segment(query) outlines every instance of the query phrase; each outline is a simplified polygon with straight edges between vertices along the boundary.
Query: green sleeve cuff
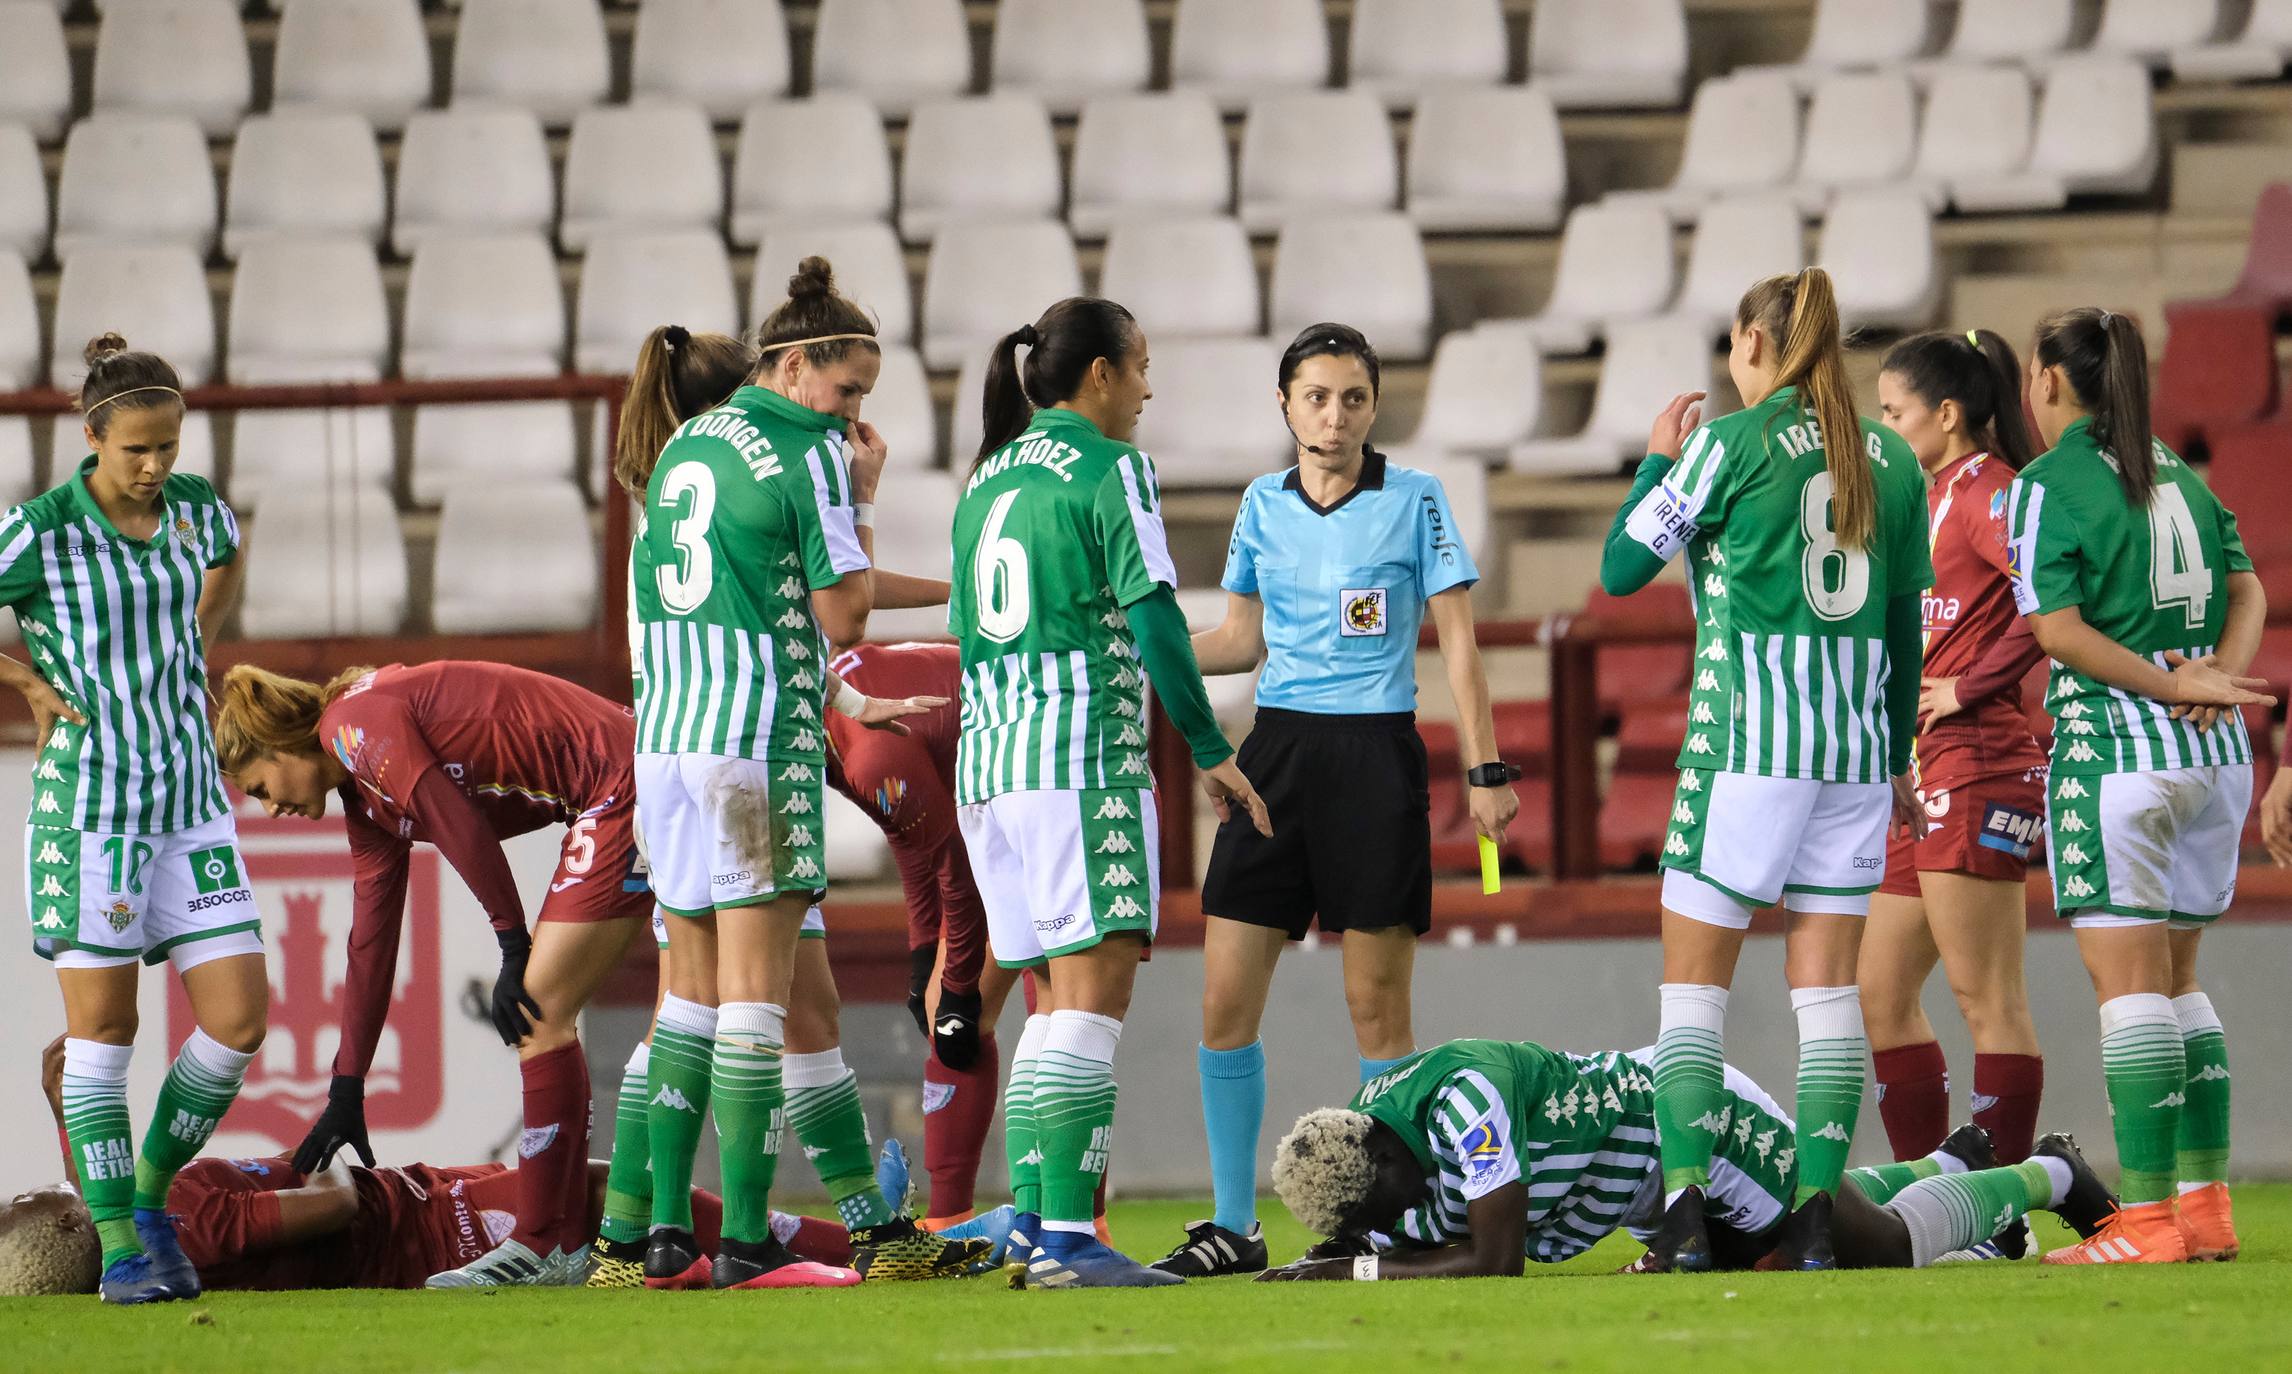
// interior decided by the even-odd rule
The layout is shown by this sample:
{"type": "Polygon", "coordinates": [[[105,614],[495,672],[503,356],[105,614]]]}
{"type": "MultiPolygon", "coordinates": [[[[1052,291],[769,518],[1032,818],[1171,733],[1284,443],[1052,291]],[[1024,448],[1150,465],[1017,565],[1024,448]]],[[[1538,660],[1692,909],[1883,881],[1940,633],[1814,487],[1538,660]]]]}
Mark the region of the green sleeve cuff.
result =
{"type": "Polygon", "coordinates": [[[1652,454],[1643,458],[1630,492],[1614,517],[1603,551],[1599,578],[1604,591],[1613,596],[1629,595],[1649,585],[1661,572],[1666,562],[1627,533],[1628,520],[1646,496],[1672,468],[1674,459],[1652,454]]]}
{"type": "Polygon", "coordinates": [[[1126,616],[1150,682],[1163,707],[1187,743],[1197,767],[1212,768],[1234,753],[1216,720],[1205,691],[1185,618],[1170,587],[1158,586],[1148,596],[1126,607],[1126,616]]]}
{"type": "Polygon", "coordinates": [[[1886,641],[1890,674],[1884,695],[1889,729],[1889,774],[1897,777],[1910,769],[1916,731],[1916,717],[1922,677],[1923,653],[1922,596],[1914,595],[1893,597],[1888,606],[1886,641]]]}

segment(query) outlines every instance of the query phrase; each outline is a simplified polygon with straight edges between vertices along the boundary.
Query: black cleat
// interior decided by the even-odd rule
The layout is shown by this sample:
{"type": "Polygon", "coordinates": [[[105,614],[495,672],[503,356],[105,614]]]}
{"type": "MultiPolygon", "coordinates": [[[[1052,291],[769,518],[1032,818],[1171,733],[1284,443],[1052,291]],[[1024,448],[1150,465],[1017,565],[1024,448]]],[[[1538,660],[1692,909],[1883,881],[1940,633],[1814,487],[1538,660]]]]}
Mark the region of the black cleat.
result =
{"type": "Polygon", "coordinates": [[[2036,1140],[2031,1156],[2048,1156],[2064,1160],[2072,1171],[2072,1183],[2064,1199],[2050,1210],[2086,1240],[2096,1235],[2118,1209],[2118,1201],[2084,1159],[2072,1136],[2066,1133],[2050,1133],[2036,1140]]]}
{"type": "Polygon", "coordinates": [[[1939,1152],[1950,1155],[1964,1163],[1968,1171],[1980,1171],[1998,1166],[1991,1136],[1987,1129],[1973,1123],[1967,1123],[1954,1129],[1939,1146],[1939,1152]]]}
{"type": "Polygon", "coordinates": [[[643,1260],[643,1283],[646,1288],[660,1290],[685,1290],[710,1287],[712,1270],[710,1258],[700,1249],[692,1232],[684,1229],[664,1228],[650,1232],[643,1260]]]}
{"type": "Polygon", "coordinates": [[[1189,1279],[1254,1274],[1267,1269],[1268,1254],[1260,1225],[1253,1224],[1248,1235],[1237,1234],[1207,1219],[1188,1224],[1185,1240],[1151,1268],[1189,1279]]]}
{"type": "Polygon", "coordinates": [[[1378,1253],[1378,1246],[1369,1237],[1357,1235],[1339,1235],[1318,1242],[1308,1248],[1303,1257],[1306,1261],[1336,1258],[1350,1258],[1378,1253]]]}
{"type": "Polygon", "coordinates": [[[1690,1186],[1666,1209],[1645,1253],[1618,1272],[1639,1274],[1677,1272],[1704,1272],[1713,1268],[1713,1256],[1704,1216],[1706,1197],[1702,1186],[1690,1186]]]}
{"type": "Polygon", "coordinates": [[[1831,1270],[1837,1267],[1830,1231],[1833,1203],[1830,1193],[1822,1192],[1814,1195],[1785,1218],[1777,1230],[1775,1248],[1756,1266],[1762,1270],[1807,1271],[1831,1270]]]}

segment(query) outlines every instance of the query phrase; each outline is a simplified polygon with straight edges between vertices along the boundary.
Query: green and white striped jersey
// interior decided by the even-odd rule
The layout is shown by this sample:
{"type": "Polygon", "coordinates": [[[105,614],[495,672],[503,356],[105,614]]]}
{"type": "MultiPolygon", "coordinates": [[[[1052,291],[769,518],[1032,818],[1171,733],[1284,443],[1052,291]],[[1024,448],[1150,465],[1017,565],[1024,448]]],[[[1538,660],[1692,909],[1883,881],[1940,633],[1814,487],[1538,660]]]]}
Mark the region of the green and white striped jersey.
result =
{"type": "Polygon", "coordinates": [[[1147,754],[1146,677],[1124,610],[1162,586],[1175,586],[1153,465],[1142,451],[1106,438],[1089,420],[1067,409],[1038,410],[1024,434],[979,462],[966,484],[954,520],[950,626],[960,644],[963,679],[956,801],[970,804],[1011,791],[1152,786],[1147,754]]]}
{"type": "Polygon", "coordinates": [[[1843,549],[1834,537],[1823,434],[1795,388],[1785,386],[1756,405],[1702,424],[1687,440],[1680,460],[1627,518],[1626,533],[1663,560],[1685,551],[1698,626],[1686,736],[1677,763],[1682,768],[1840,782],[1882,782],[1888,775],[1890,735],[1884,687],[1894,672],[1918,673],[1920,664],[1891,664],[1884,641],[1890,601],[1923,593],[1932,580],[1923,476],[1911,451],[1892,431],[1864,420],[1861,437],[1876,483],[1879,508],[1869,550],[1843,549]]]}
{"type": "Polygon", "coordinates": [[[1397,1233],[1418,1244],[1457,1244],[1469,1236],[1468,1205],[1510,1182],[1524,1182],[1527,1194],[1526,1256],[1540,1262],[1559,1262],[1580,1254],[1615,1230],[1659,1160],[1652,1069],[1623,1053],[1572,1055],[1527,1042],[1460,1039],[1419,1054],[1363,1085],[1350,1106],[1392,1127],[1432,1176],[1433,1196],[1404,1217],[1397,1233]]]}
{"type": "Polygon", "coordinates": [[[842,420],[798,405],[764,388],[750,386],[681,426],[665,447],[649,484],[638,546],[632,549],[634,673],[639,751],[822,761],[824,642],[810,606],[810,594],[870,565],[857,536],[842,420]]]}
{"type": "Polygon", "coordinates": [[[186,830],[222,815],[227,809],[206,711],[205,647],[196,612],[206,571],[231,563],[239,551],[239,531],[231,511],[207,480],[179,472],[162,485],[160,526],[151,540],[131,540],[112,526],[85,485],[96,460],[90,455],[63,483],[0,517],[0,602],[15,609],[32,663],[53,688],[88,719],[84,728],[60,721],[43,744],[35,770],[31,824],[113,834],[165,834],[186,830]]]}
{"type": "MultiPolygon", "coordinates": [[[[2253,569],[2230,513],[2186,464],[2161,443],[2155,443],[2155,487],[2146,513],[2130,506],[2113,456],[2093,438],[2089,421],[2081,418],[2066,428],[2057,444],[2024,471],[2009,492],[2010,562],[2017,606],[2025,616],[2076,607],[2086,622],[2124,647],[2163,666],[2168,649],[2192,657],[2214,652],[2224,628],[2227,610],[2226,577],[2253,569]]],[[[2171,718],[2169,706],[2113,687],[2054,663],[2046,701],[2057,722],[2051,765],[2056,774],[2089,775],[2251,762],[2251,746],[2240,712],[2227,712],[2209,732],[2171,718]]]]}

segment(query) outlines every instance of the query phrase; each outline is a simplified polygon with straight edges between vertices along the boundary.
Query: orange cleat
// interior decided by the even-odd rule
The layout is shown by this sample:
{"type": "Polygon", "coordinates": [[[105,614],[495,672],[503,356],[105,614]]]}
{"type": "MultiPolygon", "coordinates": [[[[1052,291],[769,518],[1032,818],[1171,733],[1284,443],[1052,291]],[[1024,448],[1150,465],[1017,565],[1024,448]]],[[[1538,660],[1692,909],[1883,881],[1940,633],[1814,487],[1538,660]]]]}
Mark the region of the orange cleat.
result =
{"type": "Polygon", "coordinates": [[[2085,1241],[2044,1254],[2043,1264],[2181,1263],[2191,1257],[2176,1218],[2172,1199],[2123,1207],[2111,1215],[2098,1232],[2085,1241]]]}
{"type": "Polygon", "coordinates": [[[2241,1249],[2234,1229],[2229,1190],[2224,1182],[2213,1182],[2197,1190],[2179,1194],[2177,1215],[2188,1258],[2191,1262],[2222,1262],[2234,1260],[2241,1249]]]}

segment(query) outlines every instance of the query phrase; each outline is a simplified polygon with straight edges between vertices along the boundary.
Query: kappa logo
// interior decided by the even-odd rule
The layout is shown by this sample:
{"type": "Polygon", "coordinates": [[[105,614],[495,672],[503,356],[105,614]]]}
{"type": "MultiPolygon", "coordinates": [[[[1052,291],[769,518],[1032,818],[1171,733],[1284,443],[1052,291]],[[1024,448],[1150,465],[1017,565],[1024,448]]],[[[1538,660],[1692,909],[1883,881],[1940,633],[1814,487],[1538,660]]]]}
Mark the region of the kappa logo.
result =
{"type": "Polygon", "coordinates": [[[1756,1134],[1751,1145],[1762,1165],[1766,1162],[1777,1138],[1777,1132],[1773,1127],[1756,1134]]]}
{"type": "Polygon", "coordinates": [[[690,1113],[696,1111],[687,1096],[673,1085],[664,1085],[651,1099],[650,1105],[666,1107],[674,1111],[690,1113]]]}
{"type": "Polygon", "coordinates": [[[54,814],[63,812],[63,808],[52,791],[43,790],[36,808],[41,814],[54,814]]]}
{"type": "Polygon", "coordinates": [[[1786,1147],[1776,1152],[1774,1166],[1777,1172],[1788,1176],[1794,1165],[1796,1153],[1795,1147],[1786,1147]]]}
{"type": "Polygon", "coordinates": [[[1144,740],[1142,732],[1137,725],[1125,723],[1117,732],[1114,743],[1116,747],[1131,748],[1143,748],[1144,740]]]}
{"type": "Polygon", "coordinates": [[[64,781],[61,772],[53,758],[44,757],[36,771],[36,776],[42,780],[58,782],[64,781]]]}
{"type": "Polygon", "coordinates": [[[1683,799],[1675,804],[1671,819],[1676,823],[1683,825],[1694,825],[1696,821],[1696,813],[1683,799]]]}
{"type": "Polygon", "coordinates": [[[792,762],[785,767],[776,780],[783,782],[809,782],[814,780],[815,772],[811,765],[800,762],[792,762]]]}
{"type": "Polygon", "coordinates": [[[1711,547],[1708,552],[1707,559],[1708,566],[1715,567],[1727,567],[1727,560],[1722,550],[1716,547],[1711,547]]]}
{"type": "Polygon", "coordinates": [[[1813,1138],[1843,1143],[1851,1141],[1851,1134],[1837,1120],[1826,1123],[1821,1129],[1813,1133],[1813,1138]]]}
{"type": "Polygon", "coordinates": [[[1127,698],[1117,697],[1112,700],[1112,708],[1117,715],[1126,719],[1136,718],[1141,713],[1138,704],[1127,698]]]}
{"type": "Polygon", "coordinates": [[[1118,660],[1128,660],[1136,657],[1136,651],[1131,644],[1123,640],[1110,640],[1105,647],[1105,656],[1118,660]]]}
{"type": "Polygon", "coordinates": [[[66,889],[53,873],[43,876],[42,882],[35,892],[38,897],[62,897],[68,895],[66,889]]]}
{"type": "Polygon", "coordinates": [[[2185,1106],[2185,1097],[2182,1092],[2175,1090],[2151,1105],[2151,1109],[2158,1109],[2185,1106]]]}
{"type": "Polygon", "coordinates": [[[1126,854],[1134,852],[1136,846],[1125,832],[1115,831],[1107,834],[1095,851],[1100,854],[1126,854]]]}
{"type": "Polygon", "coordinates": [[[788,845],[793,848],[809,848],[815,844],[814,834],[808,826],[798,824],[790,827],[787,838],[788,845]]]}
{"type": "Polygon", "coordinates": [[[2063,706],[2057,714],[2058,718],[2065,720],[2072,720],[2081,719],[2089,714],[2089,709],[2085,703],[2078,701],[2072,701],[2063,706]]]}
{"type": "Polygon", "coordinates": [[[2072,898],[2083,898],[2093,896],[2097,889],[2083,877],[2073,875],[2063,885],[2063,891],[2072,898]]]}
{"type": "Polygon", "coordinates": [[[1128,689],[1138,687],[1143,681],[1142,674],[1126,666],[1116,671],[1111,680],[1111,685],[1118,689],[1128,689]]]}
{"type": "Polygon", "coordinates": [[[809,691],[815,688],[817,682],[810,672],[801,668],[790,675],[788,682],[791,688],[801,691],[809,691]]]}
{"type": "Polygon", "coordinates": [[[791,641],[785,647],[785,652],[791,662],[804,662],[810,658],[810,648],[802,642],[791,641]]]}
{"type": "Polygon", "coordinates": [[[799,556],[793,552],[783,556],[779,561],[778,567],[801,567],[799,556]]]}
{"type": "Polygon", "coordinates": [[[1681,792],[1694,793],[1701,793],[1704,789],[1705,785],[1701,774],[1690,771],[1681,774],[1678,786],[1681,792]]]}
{"type": "Polygon", "coordinates": [[[2058,823],[2058,828],[2064,832],[2076,833],[2085,831],[2091,828],[2089,824],[2079,812],[2071,811],[2064,815],[2058,823]]]}
{"type": "Polygon", "coordinates": [[[1728,652],[1723,642],[1714,639],[1703,649],[1699,653],[1698,657],[1706,661],[1723,663],[1728,661],[1728,652]]]}
{"type": "Polygon", "coordinates": [[[1716,599],[1725,597],[1726,593],[1724,580],[1718,573],[1706,573],[1702,585],[1705,596],[1716,599]]]}
{"type": "Polygon", "coordinates": [[[65,922],[61,912],[53,906],[44,906],[42,910],[38,924],[41,929],[59,930],[64,928],[65,922]]]}
{"type": "Polygon", "coordinates": [[[1030,1151],[1018,1162],[1022,1166],[1039,1166],[1045,1161],[1039,1147],[1030,1151]]]}
{"type": "Polygon", "coordinates": [[[1133,819],[1134,813],[1127,800],[1118,796],[1111,796],[1103,799],[1094,817],[1098,821],[1133,819]]]}
{"type": "Polygon", "coordinates": [[[799,698],[793,705],[790,712],[792,718],[801,721],[817,724],[819,719],[816,711],[807,700],[799,698]]]}
{"type": "Polygon", "coordinates": [[[1731,1127],[1731,1109],[1724,1109],[1717,1111],[1707,1109],[1702,1115],[1690,1124],[1690,1129],[1705,1130],[1717,1137],[1726,1134],[1731,1127]]]}
{"type": "Polygon", "coordinates": [[[2207,1065],[2192,1078],[2193,1082],[2229,1081],[2231,1077],[2229,1070],[2223,1065],[2216,1062],[2207,1065]]]}
{"type": "Polygon", "coordinates": [[[1699,725],[1714,725],[1718,723],[1709,702],[1700,700],[1695,702],[1690,712],[1690,722],[1699,725]]]}
{"type": "Polygon", "coordinates": [[[2080,719],[2061,722],[2061,728],[2064,733],[2076,736],[2092,736],[2098,734],[2098,726],[2091,720],[2080,719]]]}
{"type": "Polygon", "coordinates": [[[2079,738],[2066,753],[2065,757],[2070,761],[2079,763],[2095,761],[2099,758],[2099,754],[2088,741],[2079,738]]]}
{"type": "Polygon", "coordinates": [[[1142,918],[1147,914],[1144,906],[1125,893],[1118,896],[1108,904],[1107,913],[1109,919],[1120,920],[1133,920],[1142,918]]]}
{"type": "Polygon", "coordinates": [[[1715,753],[1715,748],[1706,734],[1699,732],[1689,737],[1685,750],[1692,755],[1705,756],[1715,753]]]}
{"type": "Polygon", "coordinates": [[[827,1152],[827,1147],[810,1145],[805,1145],[802,1147],[805,1160],[810,1161],[816,1160],[827,1152]]]}
{"type": "Polygon", "coordinates": [[[1122,628],[1126,622],[1125,617],[1119,612],[1110,610],[1101,614],[1098,618],[1098,623],[1104,628],[1111,630],[1122,628]]]}
{"type": "Polygon", "coordinates": [[[806,881],[817,880],[820,876],[820,868],[817,862],[808,855],[799,857],[791,867],[791,873],[794,878],[806,881]]]}
{"type": "Polygon", "coordinates": [[[1138,880],[1132,868],[1126,864],[1116,864],[1110,863],[1102,873],[1100,881],[1103,886],[1114,887],[1125,887],[1137,885],[1138,880]]]}
{"type": "Polygon", "coordinates": [[[2072,841],[2066,844],[2063,848],[2060,855],[2062,862],[2069,864],[2084,864],[2090,861],[2090,855],[2076,842],[2072,841]]]}
{"type": "Polygon", "coordinates": [[[808,728],[798,729],[790,742],[792,748],[807,752],[817,750],[820,746],[819,737],[814,731],[808,728]]]}
{"type": "Polygon", "coordinates": [[[69,746],[71,742],[68,725],[60,720],[48,739],[48,748],[64,748],[69,746]]]}
{"type": "Polygon", "coordinates": [[[1684,857],[1690,852],[1689,847],[1682,836],[1675,831],[1668,836],[1664,849],[1664,854],[1675,857],[1684,857]]]}
{"type": "Polygon", "coordinates": [[[793,575],[784,577],[776,589],[776,595],[785,598],[793,598],[802,594],[803,590],[802,586],[793,575]]]}
{"type": "Polygon", "coordinates": [[[803,613],[790,606],[773,622],[777,628],[788,629],[796,629],[806,624],[806,618],[803,613]]]}
{"type": "Polygon", "coordinates": [[[518,1150],[521,1159],[533,1159],[548,1150],[555,1142],[559,1134],[559,1127],[555,1122],[544,1126],[525,1128],[521,1133],[518,1150]]]}
{"type": "Polygon", "coordinates": [[[1715,691],[1719,689],[1720,684],[1715,672],[1708,668],[1699,670],[1695,685],[1696,691],[1715,691]]]}
{"type": "Polygon", "coordinates": [[[1118,776],[1133,776],[1145,774],[1149,769],[1143,755],[1131,754],[1125,756],[1116,767],[1115,771],[1118,776]]]}
{"type": "Polygon", "coordinates": [[[813,813],[814,807],[808,795],[802,793],[798,793],[788,798],[779,810],[780,815],[804,815],[813,813]]]}
{"type": "Polygon", "coordinates": [[[2070,777],[2065,779],[2057,789],[2055,795],[2056,799],[2066,800],[2071,799],[2083,799],[2089,797],[2089,790],[2078,778],[2070,777]]]}
{"type": "Polygon", "coordinates": [[[1748,1117],[1739,1117],[1736,1122],[1734,1134],[1738,1148],[1747,1147],[1756,1124],[1748,1117]]]}

